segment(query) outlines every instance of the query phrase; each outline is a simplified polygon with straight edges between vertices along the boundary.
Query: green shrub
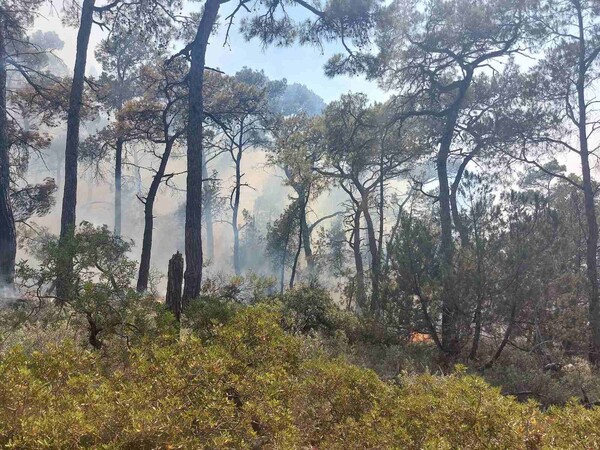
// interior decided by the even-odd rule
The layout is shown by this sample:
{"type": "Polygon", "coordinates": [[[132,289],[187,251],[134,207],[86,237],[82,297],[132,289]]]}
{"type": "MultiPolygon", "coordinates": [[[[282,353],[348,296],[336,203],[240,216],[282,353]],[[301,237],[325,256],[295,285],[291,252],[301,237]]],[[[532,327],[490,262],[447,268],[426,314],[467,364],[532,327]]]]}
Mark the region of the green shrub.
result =
{"type": "Polygon", "coordinates": [[[88,448],[103,449],[249,448],[280,449],[324,448],[329,449],[367,448],[372,449],[567,449],[600,447],[600,409],[587,409],[573,403],[544,412],[534,403],[520,403],[460,368],[453,376],[402,375],[396,383],[385,383],[372,371],[360,368],[343,361],[304,351],[305,339],[285,332],[281,326],[281,315],[276,308],[262,305],[242,309],[231,316],[224,325],[214,328],[211,339],[202,340],[192,334],[178,340],[144,340],[135,345],[124,360],[109,359],[100,352],[88,351],[71,342],[52,344],[33,352],[15,346],[0,357],[0,447],[22,449],[88,448]]]}
{"type": "Polygon", "coordinates": [[[301,286],[288,291],[282,296],[283,314],[287,325],[291,330],[306,333],[310,331],[333,331],[336,327],[336,320],[339,309],[334,303],[330,295],[325,289],[301,286]]]}

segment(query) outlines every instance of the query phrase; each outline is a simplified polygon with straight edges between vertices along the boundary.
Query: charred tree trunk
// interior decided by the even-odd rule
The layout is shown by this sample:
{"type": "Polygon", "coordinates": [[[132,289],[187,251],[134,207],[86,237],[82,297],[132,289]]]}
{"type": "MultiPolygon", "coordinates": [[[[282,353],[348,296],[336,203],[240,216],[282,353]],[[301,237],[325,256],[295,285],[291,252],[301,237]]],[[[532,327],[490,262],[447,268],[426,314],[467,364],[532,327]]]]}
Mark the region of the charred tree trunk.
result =
{"type": "Polygon", "coordinates": [[[0,285],[6,284],[12,285],[14,281],[14,275],[17,246],[16,231],[10,196],[10,163],[8,129],[7,98],[7,53],[5,41],[6,25],[0,16],[0,285]]]}
{"type": "Polygon", "coordinates": [[[58,273],[57,288],[57,297],[62,300],[66,299],[69,293],[73,267],[73,257],[68,250],[68,246],[64,244],[74,236],[76,221],[77,184],[79,136],[87,54],[93,19],[95,0],[84,0],[81,11],[81,20],[77,37],[76,56],[72,84],[70,94],[67,121],[67,132],[65,154],[65,173],[61,220],[60,242],[63,249],[58,273]]]}
{"type": "Polygon", "coordinates": [[[166,299],[166,306],[174,315],[177,321],[179,322],[181,318],[182,306],[182,288],[184,269],[184,262],[182,254],[178,252],[173,255],[169,262],[168,271],[168,277],[166,299]]]}
{"type": "Polygon", "coordinates": [[[185,248],[186,267],[185,272],[185,283],[183,295],[183,307],[191,299],[198,297],[201,288],[203,259],[201,230],[202,224],[202,175],[204,102],[203,98],[204,70],[207,45],[219,11],[221,0],[207,0],[202,15],[195,38],[191,47],[191,64],[188,76],[189,90],[189,108],[187,132],[187,158],[185,248]]]}
{"type": "Polygon", "coordinates": [[[121,235],[122,221],[122,162],[124,143],[122,138],[118,138],[116,144],[115,174],[114,184],[115,182],[115,192],[114,215],[114,233],[117,237],[121,235]]]}
{"type": "Polygon", "coordinates": [[[153,211],[154,205],[159,188],[164,176],[174,142],[174,138],[166,143],[159,167],[153,179],[144,203],[144,231],[142,245],[142,251],[140,259],[140,264],[137,283],[137,291],[142,292],[146,291],[148,287],[151,262],[151,256],[153,236],[153,226],[154,220],[153,211]]]}

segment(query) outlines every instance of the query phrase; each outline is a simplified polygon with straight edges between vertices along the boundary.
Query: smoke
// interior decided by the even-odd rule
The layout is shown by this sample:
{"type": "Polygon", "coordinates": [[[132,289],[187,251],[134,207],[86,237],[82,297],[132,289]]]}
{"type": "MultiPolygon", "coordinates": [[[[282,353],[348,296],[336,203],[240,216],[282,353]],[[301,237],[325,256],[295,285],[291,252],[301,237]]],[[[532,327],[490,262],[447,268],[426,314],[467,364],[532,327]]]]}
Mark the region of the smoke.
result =
{"type": "Polygon", "coordinates": [[[22,299],[22,295],[14,286],[10,286],[2,283],[0,283],[0,306],[6,306],[18,300],[22,299]]]}

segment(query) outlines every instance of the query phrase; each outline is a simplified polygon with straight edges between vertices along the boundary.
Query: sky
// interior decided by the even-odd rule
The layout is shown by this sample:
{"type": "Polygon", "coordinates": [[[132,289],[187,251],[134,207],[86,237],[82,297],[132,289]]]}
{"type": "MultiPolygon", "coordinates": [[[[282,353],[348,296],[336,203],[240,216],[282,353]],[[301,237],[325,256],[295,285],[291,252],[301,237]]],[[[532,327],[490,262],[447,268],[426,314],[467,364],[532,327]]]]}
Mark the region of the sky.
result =
{"type": "MultiPolygon", "coordinates": [[[[341,47],[336,44],[328,44],[323,50],[313,47],[296,45],[286,48],[269,47],[264,49],[258,41],[246,42],[239,32],[239,18],[232,29],[229,43],[224,46],[225,36],[224,20],[233,4],[224,4],[221,15],[221,26],[219,32],[211,38],[207,54],[207,66],[217,68],[231,75],[245,66],[264,71],[267,76],[272,79],[286,78],[289,83],[300,83],[307,86],[327,102],[337,99],[341,95],[348,92],[363,92],[376,101],[382,101],[388,96],[374,84],[361,77],[338,76],[332,79],[325,76],[323,67],[330,56],[341,51],[341,47]]],[[[64,48],[56,54],[71,68],[74,64],[77,29],[64,27],[57,12],[52,11],[50,7],[43,7],[33,28],[45,31],[55,31],[65,43],[64,48]]],[[[98,26],[93,26],[88,55],[88,75],[98,74],[101,70],[93,55],[93,50],[103,37],[103,33],[98,26]]],[[[200,11],[202,2],[194,2],[186,4],[186,11],[200,11]]],[[[292,10],[291,15],[298,14],[292,10]]]]}

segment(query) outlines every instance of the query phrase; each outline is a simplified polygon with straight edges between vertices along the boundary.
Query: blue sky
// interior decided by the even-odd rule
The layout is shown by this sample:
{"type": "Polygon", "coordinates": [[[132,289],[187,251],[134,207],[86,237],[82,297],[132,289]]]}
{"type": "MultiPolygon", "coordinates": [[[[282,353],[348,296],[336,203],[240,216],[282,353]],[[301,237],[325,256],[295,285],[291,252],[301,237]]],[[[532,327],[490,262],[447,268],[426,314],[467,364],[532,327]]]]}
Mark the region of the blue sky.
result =
{"type": "MultiPolygon", "coordinates": [[[[246,42],[238,30],[239,19],[232,29],[229,45],[223,46],[225,34],[224,19],[233,5],[225,4],[222,9],[220,30],[218,35],[212,36],[207,54],[207,66],[217,67],[227,73],[233,73],[245,66],[255,69],[261,69],[272,79],[286,78],[288,82],[305,84],[327,102],[329,102],[350,91],[367,93],[373,100],[382,101],[387,95],[379,89],[375,83],[369,82],[363,78],[342,76],[331,79],[324,75],[323,66],[331,55],[340,51],[340,45],[328,44],[323,52],[318,48],[296,45],[286,48],[270,47],[264,50],[258,41],[246,42]]],[[[65,48],[58,54],[70,68],[73,64],[77,29],[64,27],[56,13],[42,8],[41,12],[44,17],[37,20],[34,29],[41,29],[45,31],[56,31],[65,42],[65,48]]],[[[93,29],[88,56],[88,73],[95,74],[99,73],[99,68],[93,57],[93,49],[104,36],[97,25],[93,29]]],[[[202,2],[192,2],[185,7],[189,11],[200,11],[202,2]]],[[[292,11],[292,15],[302,16],[302,12],[292,11]]]]}

